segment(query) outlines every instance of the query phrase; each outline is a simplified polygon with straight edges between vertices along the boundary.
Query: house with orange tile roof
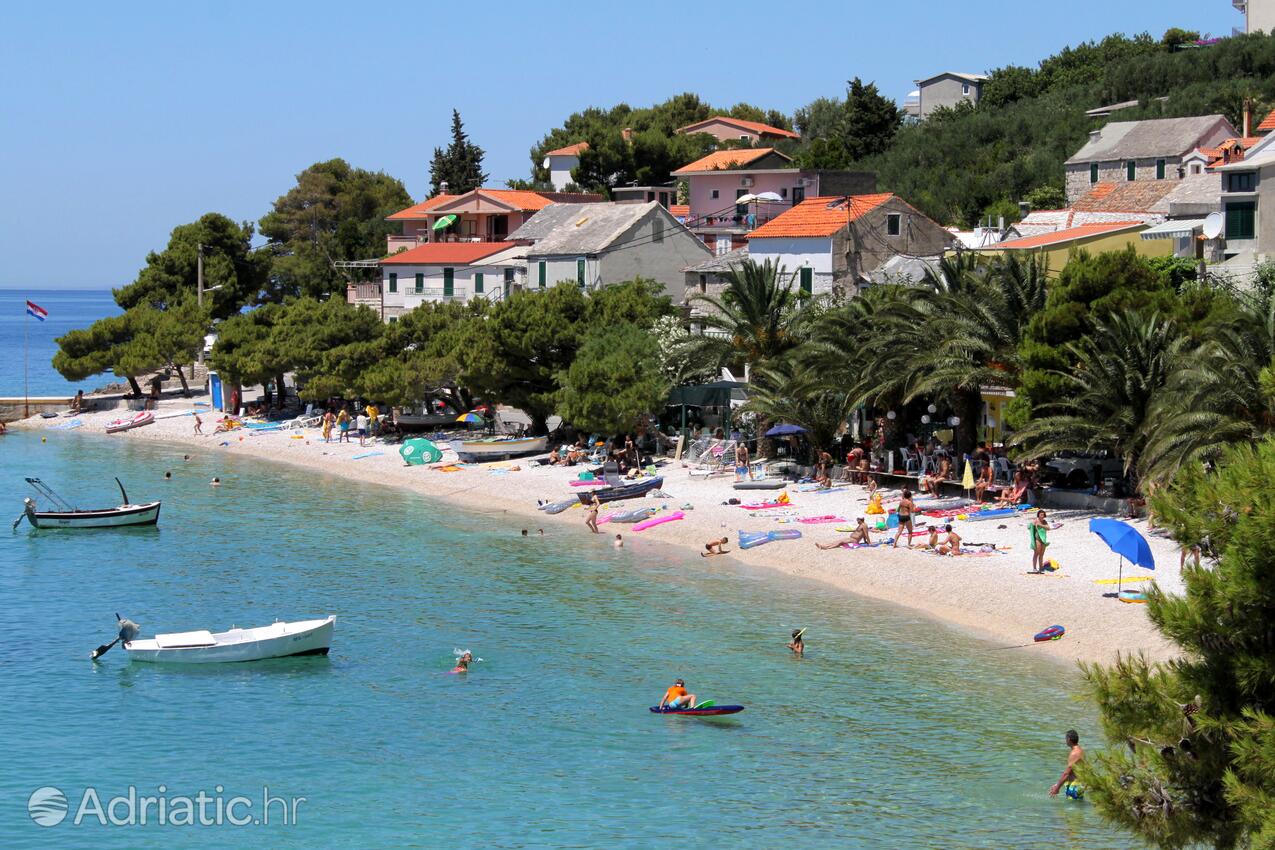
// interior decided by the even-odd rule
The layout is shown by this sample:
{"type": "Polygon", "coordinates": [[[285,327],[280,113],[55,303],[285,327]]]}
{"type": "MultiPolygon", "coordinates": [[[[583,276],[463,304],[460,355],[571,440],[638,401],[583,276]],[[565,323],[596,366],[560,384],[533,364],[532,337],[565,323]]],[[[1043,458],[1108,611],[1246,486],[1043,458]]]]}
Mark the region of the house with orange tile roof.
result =
{"type": "Polygon", "coordinates": [[[1077,225],[1056,231],[1006,240],[977,250],[983,255],[1002,255],[1013,253],[1038,256],[1042,259],[1050,276],[1057,276],[1075,251],[1083,250],[1093,253],[1123,250],[1131,246],[1140,255],[1150,257],[1163,257],[1172,255],[1174,251],[1172,240],[1142,240],[1139,235],[1148,229],[1147,223],[1136,220],[1128,220],[1077,225]]]}
{"type": "Polygon", "coordinates": [[[677,129],[676,132],[682,134],[705,133],[721,141],[738,141],[750,146],[763,142],[772,142],[787,139],[796,140],[800,138],[799,133],[758,122],[718,115],[677,129]]]}
{"type": "Polygon", "coordinates": [[[572,172],[579,164],[581,153],[589,148],[589,143],[583,141],[545,152],[542,166],[549,172],[551,184],[554,190],[559,192],[564,191],[569,184],[573,183],[572,172]]]}
{"type": "Polygon", "coordinates": [[[686,182],[689,211],[687,226],[718,255],[745,246],[745,234],[785,213],[808,197],[820,195],[854,195],[875,192],[876,176],[870,172],[802,170],[795,167],[791,157],[773,148],[741,148],[715,151],[672,172],[673,177],[686,182]]]}
{"type": "Polygon", "coordinates": [[[892,257],[939,257],[957,242],[951,233],[894,194],[878,193],[849,196],[819,196],[807,199],[748,234],[748,257],[757,262],[770,261],[794,276],[803,292],[818,294],[838,290],[851,296],[870,281],[870,274],[892,257]]]}
{"type": "Polygon", "coordinates": [[[534,214],[555,202],[587,203],[604,201],[602,195],[479,188],[459,195],[443,193],[387,216],[388,221],[402,223],[402,232],[387,237],[387,255],[428,242],[498,242],[504,240],[534,214]]]}
{"type": "Polygon", "coordinates": [[[428,242],[390,255],[380,261],[381,280],[378,292],[351,289],[346,298],[353,303],[368,303],[368,298],[379,294],[382,317],[387,321],[395,321],[405,313],[427,302],[469,301],[476,298],[499,299],[521,285],[525,267],[526,246],[510,241],[488,242],[428,242]]]}

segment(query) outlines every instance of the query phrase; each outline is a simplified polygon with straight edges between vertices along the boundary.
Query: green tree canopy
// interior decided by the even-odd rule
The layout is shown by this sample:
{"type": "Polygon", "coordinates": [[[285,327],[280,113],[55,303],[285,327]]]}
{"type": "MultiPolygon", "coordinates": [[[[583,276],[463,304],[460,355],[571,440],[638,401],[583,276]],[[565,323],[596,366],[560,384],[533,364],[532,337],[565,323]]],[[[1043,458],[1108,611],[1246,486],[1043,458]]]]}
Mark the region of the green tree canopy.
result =
{"type": "Polygon", "coordinates": [[[269,283],[259,301],[278,301],[303,295],[320,299],[336,293],[343,296],[346,278],[332,262],[378,258],[385,254],[386,236],[397,228],[385,219],[390,214],[411,205],[412,199],[400,181],[383,173],[354,168],[340,158],[313,164],[296,176],[296,185],[275,200],[271,210],[260,221],[261,232],[269,241],[271,256],[269,283]]]}
{"type": "Polygon", "coordinates": [[[658,284],[641,279],[611,286],[586,294],[573,282],[562,282],[544,291],[521,291],[493,305],[481,321],[467,323],[463,343],[459,346],[462,369],[459,381],[482,397],[519,408],[531,416],[534,433],[545,433],[548,417],[555,412],[559,377],[572,366],[585,334],[592,328],[614,327],[626,322],[648,330],[658,318],[671,310],[667,297],[657,296],[658,284]]]}
{"type": "Polygon", "coordinates": [[[705,103],[695,94],[683,93],[651,107],[634,109],[624,102],[608,109],[592,107],[570,115],[561,126],[550,131],[530,152],[532,164],[531,185],[548,188],[549,175],[543,164],[544,152],[586,141],[590,147],[580,155],[580,164],[573,173],[574,181],[580,189],[606,193],[612,188],[628,184],[649,185],[667,183],[670,179],[670,172],[706,154],[719,143],[707,134],[678,134],[679,128],[719,115],[763,122],[784,129],[792,129],[791,121],[780,112],[742,103],[729,108],[717,108],[705,103]],[[625,141],[625,130],[632,130],[631,141],[625,141]]]}
{"type": "Polygon", "coordinates": [[[265,288],[269,270],[269,259],[251,251],[252,225],[246,222],[238,224],[218,213],[207,213],[197,221],[173,228],[167,247],[163,251],[149,253],[144,266],[134,282],[114,290],[115,301],[126,310],[143,304],[163,310],[171,303],[196,294],[199,245],[203,245],[205,301],[213,318],[225,318],[239,311],[246,304],[254,303],[265,288]]]}
{"type": "Polygon", "coordinates": [[[903,121],[903,114],[892,100],[882,96],[874,83],[865,83],[858,76],[849,82],[845,101],[839,104],[822,97],[798,112],[798,123],[814,135],[803,135],[804,144],[797,157],[798,163],[805,168],[844,169],[889,149],[903,121]]]}
{"type": "Polygon", "coordinates": [[[483,186],[489,176],[482,171],[484,149],[472,142],[464,131],[459,111],[453,109],[451,132],[452,140],[447,149],[435,148],[430,168],[430,196],[440,194],[445,183],[449,194],[462,194],[483,186]]]}
{"type": "Polygon", "coordinates": [[[614,324],[595,324],[587,331],[572,363],[559,377],[560,387],[557,393],[557,411],[563,420],[583,430],[609,434],[632,431],[639,415],[661,409],[667,399],[670,386],[661,374],[658,343],[647,329],[629,322],[614,324]]]}
{"type": "Polygon", "coordinates": [[[1159,632],[1180,650],[1180,658],[1154,665],[1141,656],[1122,657],[1114,666],[1086,665],[1085,674],[1111,748],[1082,762],[1080,777],[1090,789],[1089,797],[1104,817],[1156,847],[1270,848],[1275,845],[1275,720],[1270,713],[1275,701],[1275,658],[1270,631],[1275,620],[1275,563],[1270,542],[1275,530],[1275,491],[1268,485],[1275,473],[1275,444],[1270,439],[1229,449],[1213,473],[1193,465],[1151,500],[1158,518],[1184,547],[1206,541],[1210,565],[1183,567],[1184,595],[1169,595],[1151,585],[1146,612],[1159,632]]]}

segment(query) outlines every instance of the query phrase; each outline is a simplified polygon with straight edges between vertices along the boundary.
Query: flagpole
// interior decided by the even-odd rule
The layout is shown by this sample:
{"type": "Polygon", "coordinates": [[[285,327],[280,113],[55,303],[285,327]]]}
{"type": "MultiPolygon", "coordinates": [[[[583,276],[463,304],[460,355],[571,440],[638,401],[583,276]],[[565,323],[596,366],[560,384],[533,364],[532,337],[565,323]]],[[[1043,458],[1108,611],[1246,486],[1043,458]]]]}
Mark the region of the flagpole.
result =
{"type": "Polygon", "coordinates": [[[30,312],[28,308],[24,321],[24,418],[29,418],[29,328],[30,312]]]}

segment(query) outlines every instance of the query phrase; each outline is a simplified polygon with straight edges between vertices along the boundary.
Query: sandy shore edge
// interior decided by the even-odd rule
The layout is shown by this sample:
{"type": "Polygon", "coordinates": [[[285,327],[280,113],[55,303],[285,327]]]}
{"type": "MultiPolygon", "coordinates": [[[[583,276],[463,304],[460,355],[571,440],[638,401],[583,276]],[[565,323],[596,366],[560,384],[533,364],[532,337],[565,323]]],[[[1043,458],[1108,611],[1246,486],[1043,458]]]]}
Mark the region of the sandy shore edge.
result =
{"type": "MultiPolygon", "coordinates": [[[[192,399],[162,400],[154,424],[109,437],[163,443],[179,451],[218,452],[276,462],[368,484],[399,488],[472,511],[509,514],[513,535],[522,527],[576,533],[608,547],[618,531],[632,549],[652,539],[682,547],[690,570],[696,568],[705,540],[729,536],[732,559],[779,573],[812,579],[845,592],[893,604],[955,626],[1003,646],[1031,645],[1017,650],[1062,663],[1112,661],[1118,653],[1142,652],[1159,661],[1172,657],[1175,649],[1154,630],[1142,605],[1122,603],[1103,595],[1115,588],[1094,581],[1117,576],[1117,559],[1087,528],[1088,513],[1052,512],[1062,526],[1051,533],[1050,555],[1063,566],[1057,575],[1025,575],[1030,565],[1025,518],[954,523],[966,542],[995,544],[1008,554],[951,558],[884,545],[877,548],[818,550],[813,543],[837,539],[836,523],[804,524],[796,520],[830,515],[853,519],[864,514],[866,491],[852,485],[821,493],[788,488],[793,507],[781,518],[722,504],[731,497],[760,502],[775,495],[772,491],[733,491],[731,476],[705,478],[674,462],[661,469],[669,499],[630,500],[623,506],[666,505],[670,511],[691,505],[684,518],[634,534],[631,525],[603,524],[601,536],[588,533],[581,508],[550,516],[536,510],[537,499],[561,500],[581,491],[570,484],[581,468],[532,467],[524,462],[466,466],[453,473],[403,464],[394,445],[323,442],[318,430],[193,435],[192,399]],[[760,531],[797,528],[803,532],[801,540],[785,540],[742,551],[736,546],[736,530],[760,531]],[[1032,634],[1056,622],[1068,628],[1063,640],[1032,645],[1032,634]]],[[[1125,565],[1125,576],[1153,577],[1166,590],[1181,591],[1177,547],[1172,541],[1148,534],[1144,521],[1134,522],[1153,545],[1158,569],[1154,574],[1125,565]]],[[[114,411],[80,415],[78,431],[105,434],[105,425],[122,414],[114,411]]],[[[13,425],[23,429],[52,429],[70,420],[33,418],[13,425]]],[[[215,429],[215,414],[203,412],[204,432],[215,429]]]]}

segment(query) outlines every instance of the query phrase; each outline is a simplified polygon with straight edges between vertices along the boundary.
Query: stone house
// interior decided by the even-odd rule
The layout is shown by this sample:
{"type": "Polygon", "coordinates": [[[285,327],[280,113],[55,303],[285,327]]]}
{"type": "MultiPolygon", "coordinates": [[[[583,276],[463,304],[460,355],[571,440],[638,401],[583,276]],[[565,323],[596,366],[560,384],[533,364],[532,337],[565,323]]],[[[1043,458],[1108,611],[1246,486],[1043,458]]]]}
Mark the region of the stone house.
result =
{"type": "Polygon", "coordinates": [[[1109,123],[1090,132],[1090,138],[1080,150],[1064,163],[1067,203],[1072,204],[1100,183],[1164,180],[1180,180],[1185,174],[1183,160],[1198,148],[1212,148],[1239,134],[1223,115],[1202,116],[1109,123]]]}

